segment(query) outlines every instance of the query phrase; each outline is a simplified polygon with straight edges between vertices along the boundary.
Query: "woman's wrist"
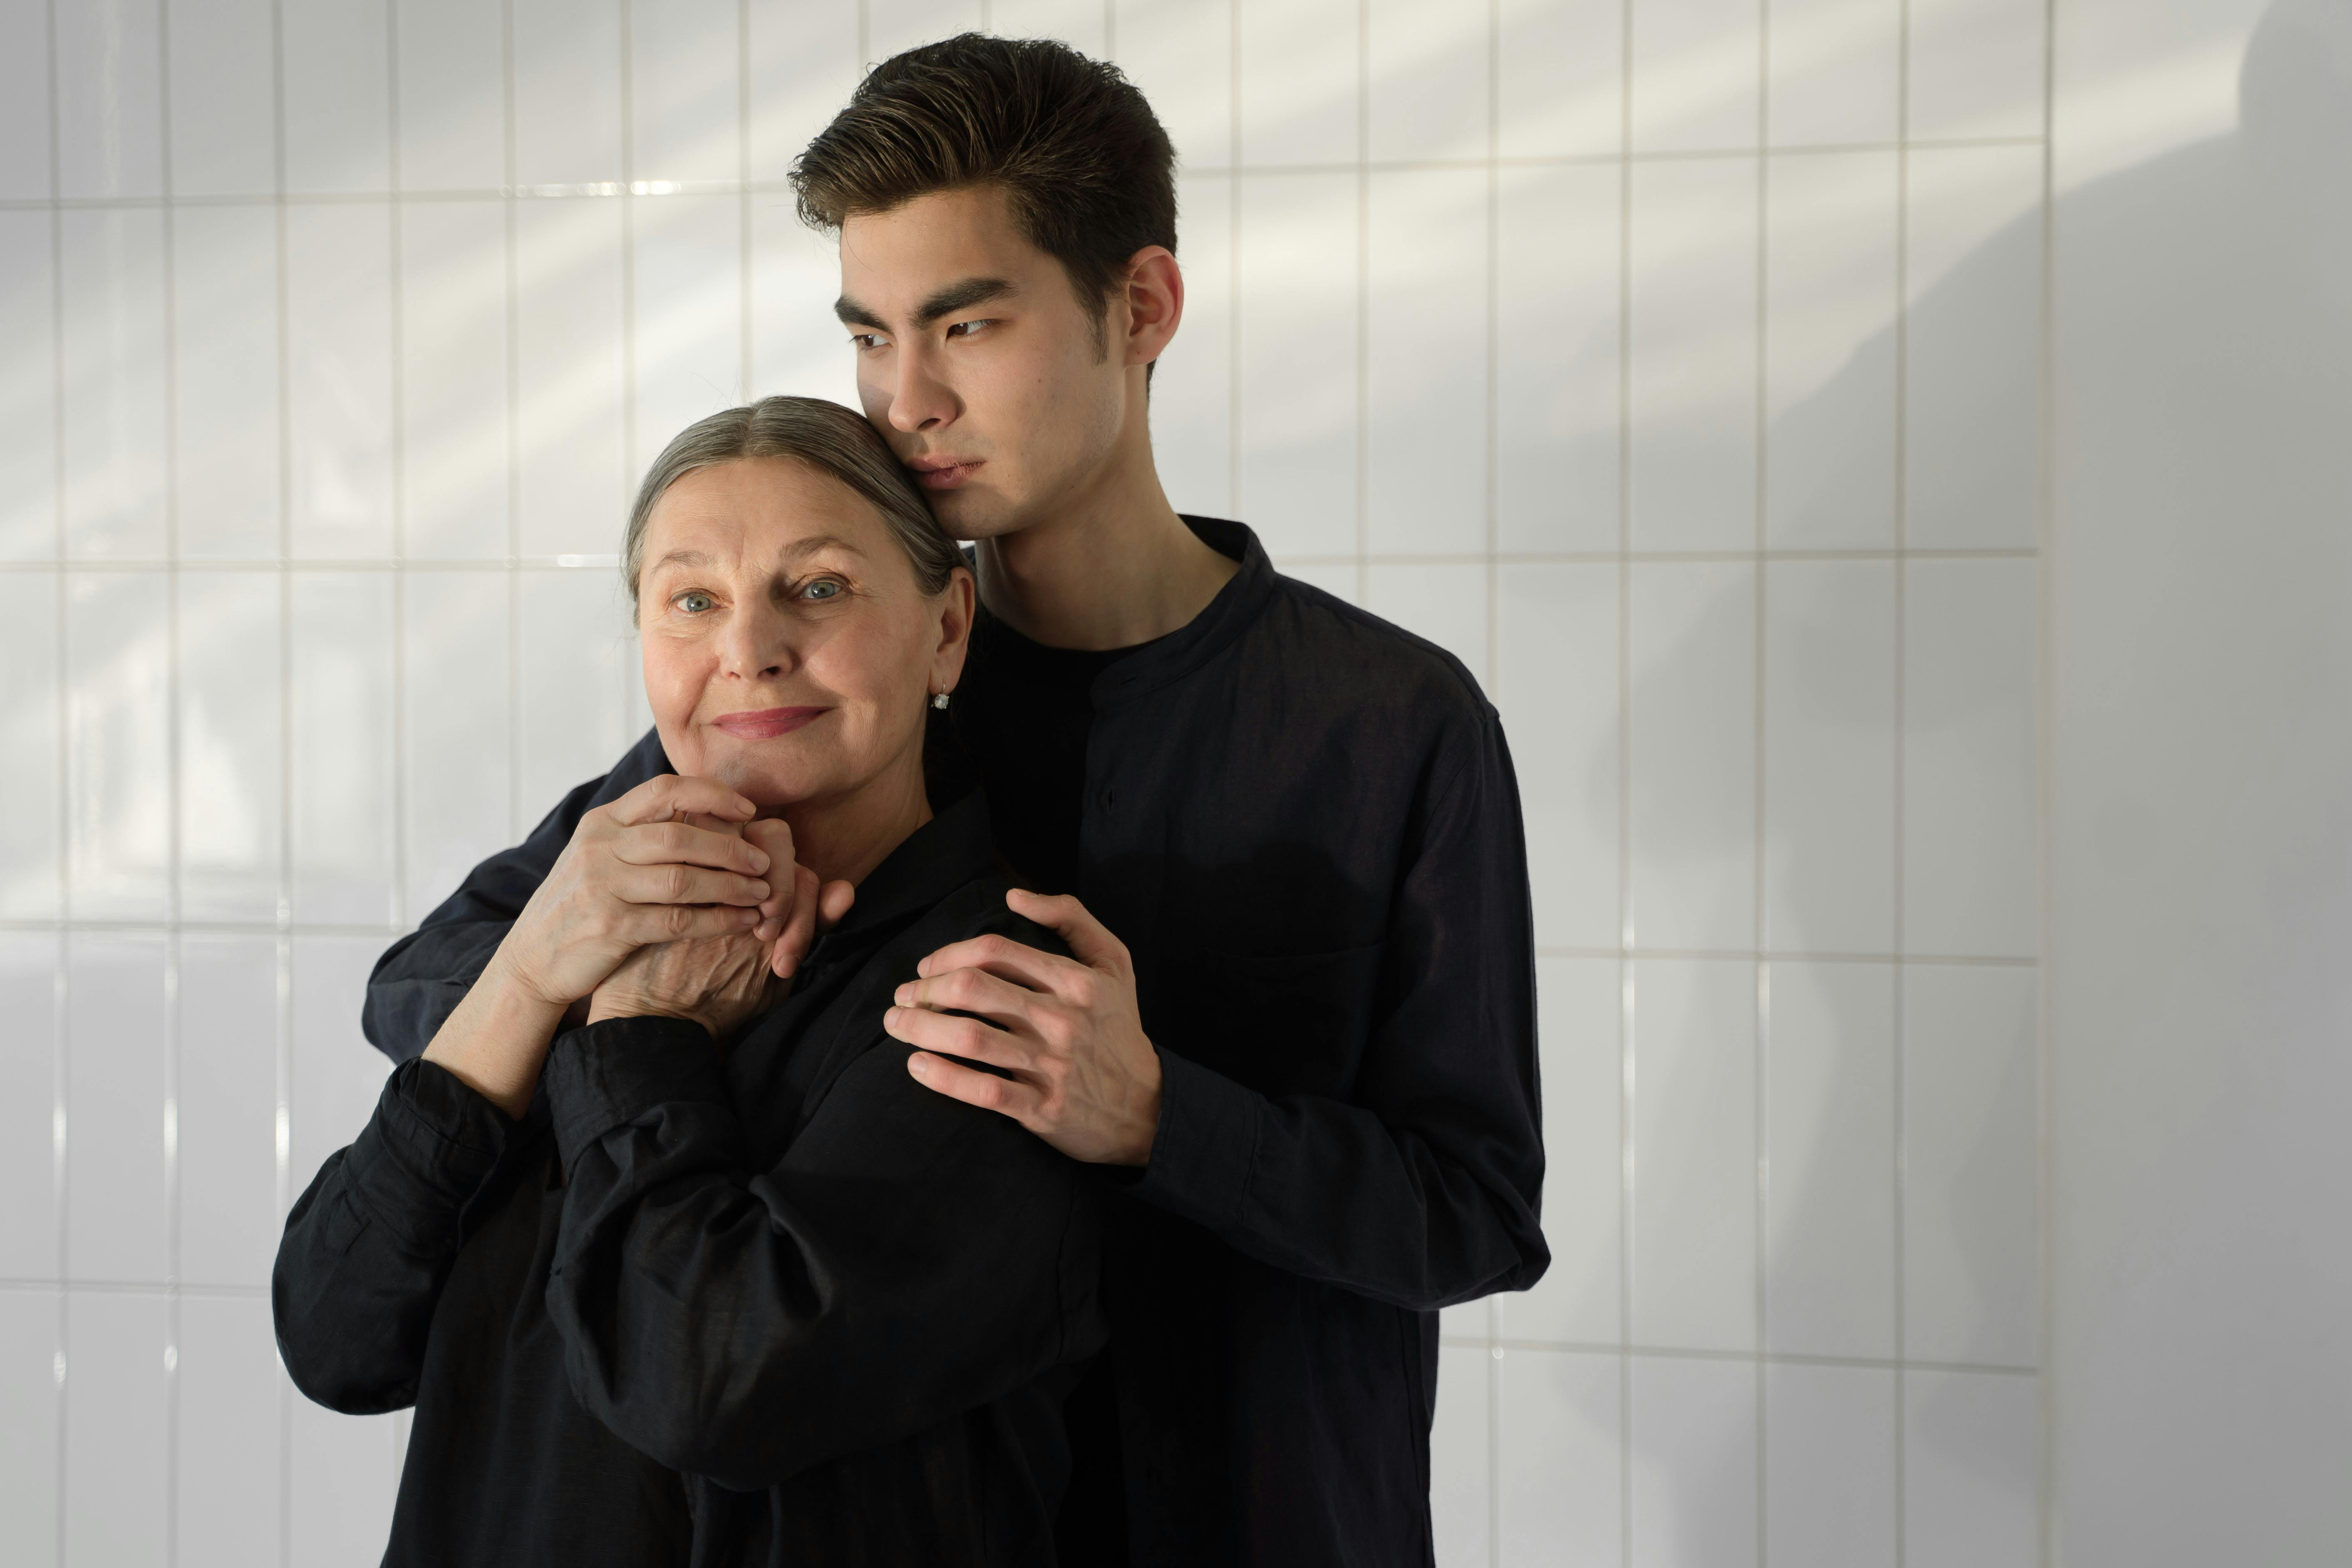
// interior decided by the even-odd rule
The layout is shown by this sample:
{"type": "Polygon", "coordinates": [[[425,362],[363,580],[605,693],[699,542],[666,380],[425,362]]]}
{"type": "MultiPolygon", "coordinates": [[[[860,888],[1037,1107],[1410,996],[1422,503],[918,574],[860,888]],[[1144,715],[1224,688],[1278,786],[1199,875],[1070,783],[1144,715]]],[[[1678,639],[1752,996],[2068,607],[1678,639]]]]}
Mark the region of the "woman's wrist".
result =
{"type": "Polygon", "coordinates": [[[548,999],[496,956],[438,1030],[423,1058],[447,1071],[516,1120],[528,1110],[548,1047],[562,1021],[567,1004],[548,999]]]}
{"type": "Polygon", "coordinates": [[[718,1032],[709,1019],[694,1009],[674,1003],[660,1003],[637,993],[612,987],[601,987],[589,997],[585,1021],[591,1025],[610,1020],[635,1017],[659,1017],[696,1023],[716,1037],[718,1032]]]}

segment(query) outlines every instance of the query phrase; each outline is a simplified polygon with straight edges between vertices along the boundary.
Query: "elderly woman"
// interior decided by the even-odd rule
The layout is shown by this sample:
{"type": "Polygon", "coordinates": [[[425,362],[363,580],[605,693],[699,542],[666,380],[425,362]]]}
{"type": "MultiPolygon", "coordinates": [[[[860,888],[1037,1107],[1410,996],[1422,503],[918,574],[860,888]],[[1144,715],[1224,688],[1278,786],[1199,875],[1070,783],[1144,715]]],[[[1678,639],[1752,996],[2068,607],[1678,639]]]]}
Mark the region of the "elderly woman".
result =
{"type": "Polygon", "coordinates": [[[925,717],[960,676],[974,605],[971,577],[877,436],[855,413],[819,400],[775,397],[702,421],[661,455],[638,497],[624,552],[660,745],[674,769],[584,816],[551,874],[422,1057],[394,1072],[370,1125],[325,1165],[289,1217],[273,1285],[284,1363],[308,1396],[349,1413],[416,1407],[387,1564],[1045,1563],[1068,1460],[1059,1412],[1075,1364],[1098,1348],[1097,1214],[1085,1173],[1007,1120],[921,1088],[882,1018],[920,958],[949,942],[995,931],[1034,945],[1051,939],[1009,913],[977,795],[934,816],[923,782],[925,717]],[[812,935],[818,903],[838,921],[812,935]]]}

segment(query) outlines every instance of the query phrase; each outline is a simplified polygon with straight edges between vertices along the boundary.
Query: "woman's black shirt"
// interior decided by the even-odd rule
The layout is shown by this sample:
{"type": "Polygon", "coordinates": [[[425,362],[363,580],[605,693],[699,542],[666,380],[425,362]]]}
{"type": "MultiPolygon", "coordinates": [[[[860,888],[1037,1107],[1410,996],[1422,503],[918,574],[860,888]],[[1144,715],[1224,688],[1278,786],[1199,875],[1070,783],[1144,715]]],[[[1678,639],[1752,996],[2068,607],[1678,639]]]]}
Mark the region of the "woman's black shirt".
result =
{"type": "Polygon", "coordinates": [[[904,1069],[908,1048],[881,1034],[880,1016],[921,957],[947,942],[992,931],[1034,945],[1054,940],[1005,909],[982,805],[975,796],[933,819],[866,879],[848,919],[819,941],[785,1001],[719,1051],[698,1026],[665,1019],[611,1020],[559,1037],[530,1114],[515,1123],[435,1065],[403,1064],[359,1140],[329,1160],[290,1215],[272,1285],[281,1353],[299,1388],[344,1412],[416,1407],[387,1564],[1052,1563],[1052,1523],[1070,1467],[1059,1409],[1076,1364],[1101,1346],[1095,1180],[1005,1118],[926,1091],[904,1069]]]}

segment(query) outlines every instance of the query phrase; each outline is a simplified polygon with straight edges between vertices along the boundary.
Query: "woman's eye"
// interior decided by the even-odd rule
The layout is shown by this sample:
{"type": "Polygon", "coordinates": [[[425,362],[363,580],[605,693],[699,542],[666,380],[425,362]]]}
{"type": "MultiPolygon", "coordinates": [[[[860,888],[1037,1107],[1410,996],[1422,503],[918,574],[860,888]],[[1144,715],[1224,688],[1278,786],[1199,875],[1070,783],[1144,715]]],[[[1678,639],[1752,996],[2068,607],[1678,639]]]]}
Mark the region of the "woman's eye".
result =
{"type": "Polygon", "coordinates": [[[677,607],[690,614],[698,614],[713,607],[715,601],[710,595],[698,592],[689,592],[677,596],[674,603],[677,607]]]}
{"type": "Polygon", "coordinates": [[[842,591],[842,584],[830,579],[809,584],[803,591],[803,596],[809,600],[822,602],[838,596],[842,591]]]}

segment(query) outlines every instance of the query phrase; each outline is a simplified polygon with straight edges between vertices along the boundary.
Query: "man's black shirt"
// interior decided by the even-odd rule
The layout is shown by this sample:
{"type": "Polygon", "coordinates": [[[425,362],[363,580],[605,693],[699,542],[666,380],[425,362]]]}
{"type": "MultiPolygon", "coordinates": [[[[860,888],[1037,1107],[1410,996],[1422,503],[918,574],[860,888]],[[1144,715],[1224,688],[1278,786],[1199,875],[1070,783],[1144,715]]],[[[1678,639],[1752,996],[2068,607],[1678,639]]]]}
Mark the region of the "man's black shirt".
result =
{"type": "MultiPolygon", "coordinates": [[[[1437,1308],[1534,1284],[1548,1264],[1538,1209],[1542,1170],[1529,895],[1516,784],[1498,718],[1460,663],[1429,643],[1272,569],[1254,535],[1238,524],[1188,517],[1190,526],[1242,568],[1192,623],[1096,673],[1081,763],[1076,894],[1133,952],[1143,1023],[1162,1060],[1162,1110],[1150,1162],[1109,1217],[1104,1278],[1130,1556],[1137,1568],[1224,1563],[1306,1568],[1431,1563],[1429,1434],[1435,1396],[1437,1308]]],[[[469,984],[585,811],[643,781],[628,765],[575,792],[524,846],[492,859],[376,968],[365,1009],[369,1037],[395,1059],[416,1054],[469,984]]],[[[950,717],[995,810],[1028,766],[1037,699],[1002,658],[1008,629],[983,617],[950,717]]]]}
{"type": "Polygon", "coordinates": [[[417,1407],[385,1563],[449,1564],[954,1565],[1054,1568],[1053,1526],[1070,1465],[1061,1405],[1103,1333],[1097,1297],[1101,1181],[1002,1118],[923,1089],[879,1025],[891,994],[940,943],[989,932],[1058,946],[1006,909],[981,804],[975,797],[921,828],[866,880],[849,917],[815,944],[786,1002],[746,1026],[721,1052],[698,1025],[662,1018],[613,1019],[562,1035],[549,1056],[540,1103],[518,1124],[432,1063],[403,1064],[356,1143],[331,1158],[290,1215],[272,1286],[281,1351],[296,1384],[322,1404],[351,1412],[417,1407]]]}
{"type": "Polygon", "coordinates": [[[1152,644],[1107,650],[1072,650],[1045,647],[1019,634],[983,608],[977,618],[964,679],[981,680],[976,701],[1023,715],[1018,745],[990,744],[963,714],[954,715],[958,743],[966,758],[983,749],[990,763],[982,778],[998,845],[1012,867],[1041,892],[1074,892],[1081,881],[1080,845],[1087,750],[1093,721],[1092,689],[1103,672],[1152,644]]]}

